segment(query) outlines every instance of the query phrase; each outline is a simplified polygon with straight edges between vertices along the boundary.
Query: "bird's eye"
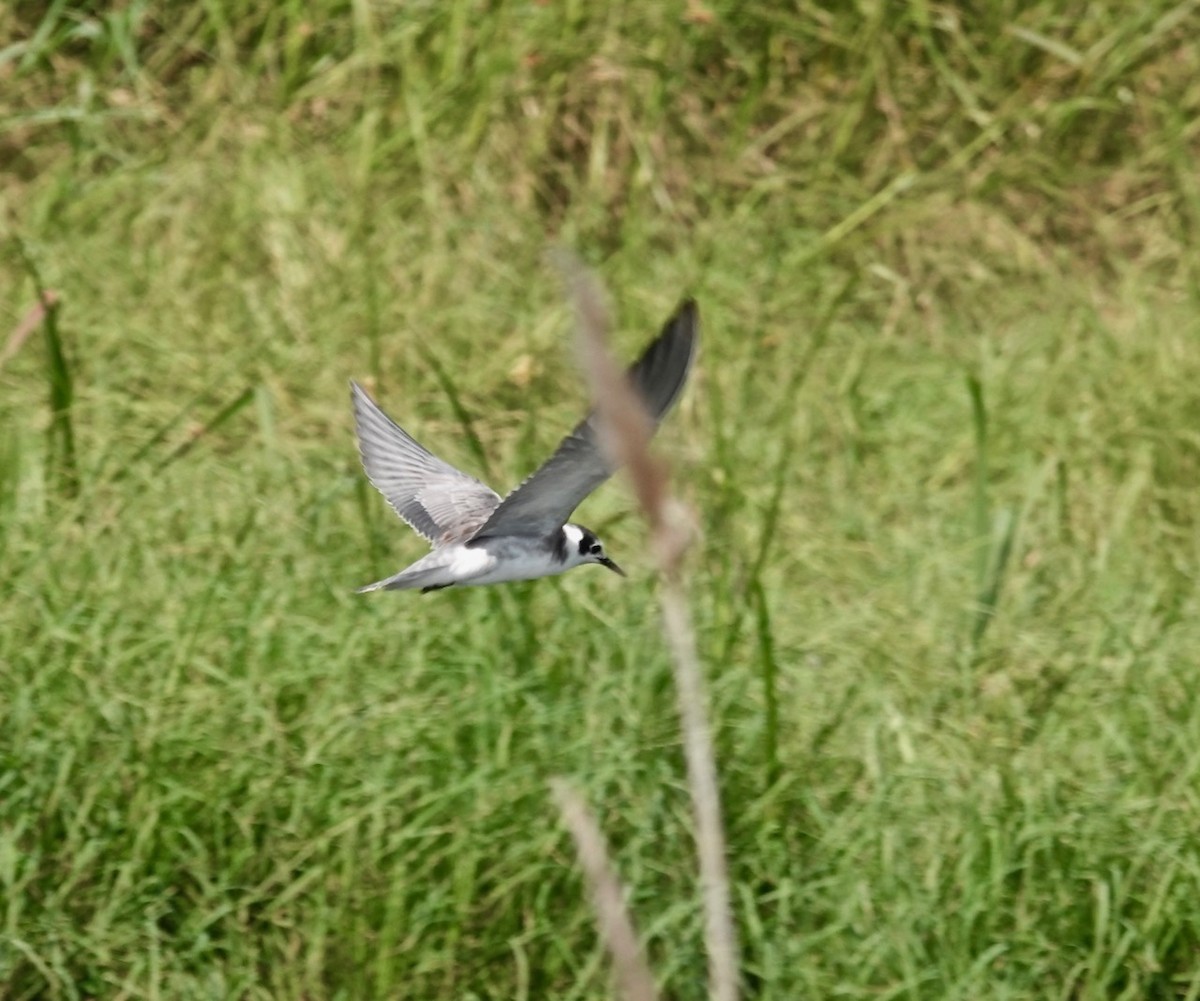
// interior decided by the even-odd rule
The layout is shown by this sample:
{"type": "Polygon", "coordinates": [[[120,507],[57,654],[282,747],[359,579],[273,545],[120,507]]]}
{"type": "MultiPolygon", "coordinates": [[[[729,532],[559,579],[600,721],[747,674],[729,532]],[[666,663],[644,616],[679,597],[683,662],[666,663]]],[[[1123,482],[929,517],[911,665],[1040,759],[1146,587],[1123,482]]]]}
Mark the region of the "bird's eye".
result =
{"type": "Polygon", "coordinates": [[[593,544],[590,548],[590,552],[594,555],[598,555],[602,553],[602,545],[598,544],[593,544]]]}

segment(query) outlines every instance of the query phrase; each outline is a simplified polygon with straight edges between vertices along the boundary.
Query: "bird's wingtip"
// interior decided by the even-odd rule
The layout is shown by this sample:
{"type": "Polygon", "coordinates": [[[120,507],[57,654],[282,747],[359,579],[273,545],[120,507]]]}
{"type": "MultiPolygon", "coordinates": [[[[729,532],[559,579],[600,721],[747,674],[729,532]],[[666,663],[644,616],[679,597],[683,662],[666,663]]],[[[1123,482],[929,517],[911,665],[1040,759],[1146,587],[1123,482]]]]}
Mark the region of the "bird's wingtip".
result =
{"type": "Polygon", "coordinates": [[[680,320],[685,318],[694,323],[698,319],[699,309],[698,303],[695,297],[691,295],[686,295],[679,303],[675,310],[674,319],[680,320]]]}

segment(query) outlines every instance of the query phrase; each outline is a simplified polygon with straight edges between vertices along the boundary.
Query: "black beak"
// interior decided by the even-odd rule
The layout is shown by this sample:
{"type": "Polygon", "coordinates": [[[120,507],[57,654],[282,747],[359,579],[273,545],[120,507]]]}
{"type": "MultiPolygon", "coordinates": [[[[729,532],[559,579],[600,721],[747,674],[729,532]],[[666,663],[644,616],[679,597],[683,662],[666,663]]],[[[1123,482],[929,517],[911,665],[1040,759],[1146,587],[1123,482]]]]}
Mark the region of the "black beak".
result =
{"type": "Polygon", "coordinates": [[[627,577],[627,575],[612,559],[605,557],[599,561],[604,566],[623,577],[627,577]]]}

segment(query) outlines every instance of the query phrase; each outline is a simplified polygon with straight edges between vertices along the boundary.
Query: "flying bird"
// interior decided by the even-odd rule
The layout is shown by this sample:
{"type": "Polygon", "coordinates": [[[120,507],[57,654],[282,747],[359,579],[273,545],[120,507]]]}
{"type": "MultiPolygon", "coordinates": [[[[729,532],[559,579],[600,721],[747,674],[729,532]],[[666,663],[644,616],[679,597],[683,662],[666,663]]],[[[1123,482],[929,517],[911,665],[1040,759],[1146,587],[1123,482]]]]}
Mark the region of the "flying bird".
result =
{"type": "MultiPolygon", "coordinates": [[[[592,530],[568,520],[580,503],[615,472],[600,444],[595,409],[575,427],[543,465],[504,498],[483,483],[436,457],[390,419],[357,383],[350,382],[360,454],[366,476],[401,518],[432,545],[430,553],[399,572],[357,589],[361,592],[421,588],[422,593],[452,586],[492,584],[554,575],[584,564],[597,563],[625,577],[592,530]]],[[[680,394],[697,350],[699,316],[695,301],[686,299],[627,373],[656,428],[680,394]]]]}

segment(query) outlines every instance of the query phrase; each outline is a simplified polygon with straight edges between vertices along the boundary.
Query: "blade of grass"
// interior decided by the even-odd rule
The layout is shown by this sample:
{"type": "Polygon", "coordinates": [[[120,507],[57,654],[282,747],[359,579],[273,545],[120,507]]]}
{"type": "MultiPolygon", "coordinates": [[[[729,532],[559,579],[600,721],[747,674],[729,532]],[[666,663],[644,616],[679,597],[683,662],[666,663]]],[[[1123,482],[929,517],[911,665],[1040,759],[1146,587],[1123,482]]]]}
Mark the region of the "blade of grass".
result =
{"type": "Polygon", "coordinates": [[[210,389],[205,389],[202,393],[198,394],[185,404],[171,417],[160,425],[142,445],[135,451],[131,457],[120,465],[112,474],[109,481],[115,483],[123,479],[138,466],[152,452],[194,411],[202,400],[209,395],[210,389]]]}
{"type": "Polygon", "coordinates": [[[421,345],[418,350],[423,360],[433,371],[463,431],[473,455],[479,463],[487,481],[492,481],[493,477],[486,451],[474,427],[473,419],[463,403],[455,382],[434,354],[421,345]]]}
{"type": "Polygon", "coordinates": [[[973,504],[974,534],[977,541],[977,583],[981,585],[986,574],[988,557],[987,544],[989,525],[988,466],[988,445],[987,418],[981,381],[974,374],[968,374],[966,378],[971,407],[971,416],[975,439],[975,488],[973,504]]]}
{"type": "MultiPolygon", "coordinates": [[[[747,572],[747,579],[751,587],[759,581],[772,549],[786,491],[794,470],[795,442],[794,422],[779,420],[778,424],[788,429],[779,441],[778,456],[772,478],[772,492],[766,508],[756,552],[747,572]]],[[[840,307],[847,301],[858,284],[858,275],[852,275],[844,281],[819,315],[807,348],[792,373],[781,399],[780,413],[795,406],[796,398],[806,379],[816,356],[826,343],[832,323],[840,307]]],[[[746,607],[744,603],[739,603],[726,630],[721,660],[728,660],[741,637],[746,607]]],[[[729,482],[736,482],[736,476],[727,476],[729,482]]]]}
{"type": "Polygon", "coordinates": [[[1012,549],[1018,520],[1011,509],[1005,508],[997,514],[988,549],[988,558],[982,578],[976,603],[976,612],[972,632],[972,649],[976,652],[988,626],[996,614],[1000,594],[1012,549]]]}
{"type": "Polygon", "coordinates": [[[974,524],[977,546],[976,603],[971,632],[972,655],[976,654],[987,628],[995,614],[1015,535],[1017,521],[1012,510],[1006,508],[997,515],[993,526],[990,509],[988,458],[988,421],[982,382],[976,375],[967,374],[967,387],[971,402],[972,420],[975,435],[976,457],[974,507],[974,524]]]}
{"type": "Polygon", "coordinates": [[[16,251],[34,285],[38,302],[42,306],[41,326],[45,336],[46,352],[46,368],[51,410],[50,439],[51,465],[56,467],[60,491],[69,499],[78,495],[79,487],[72,409],[74,394],[73,376],[58,324],[60,298],[45,287],[40,271],[20,236],[14,233],[13,240],[16,251]]]}
{"type": "Polygon", "coordinates": [[[255,398],[256,386],[252,385],[242,390],[238,395],[219,410],[212,418],[185,441],[176,447],[156,465],[155,470],[158,471],[188,454],[203,438],[217,429],[250,403],[255,398]]]}
{"type": "Polygon", "coordinates": [[[763,742],[767,773],[765,787],[769,788],[777,782],[781,774],[778,747],[779,709],[777,687],[778,666],[775,654],[774,640],[766,594],[760,579],[755,578],[750,585],[754,596],[758,631],[760,662],[765,712],[763,742]]]}

